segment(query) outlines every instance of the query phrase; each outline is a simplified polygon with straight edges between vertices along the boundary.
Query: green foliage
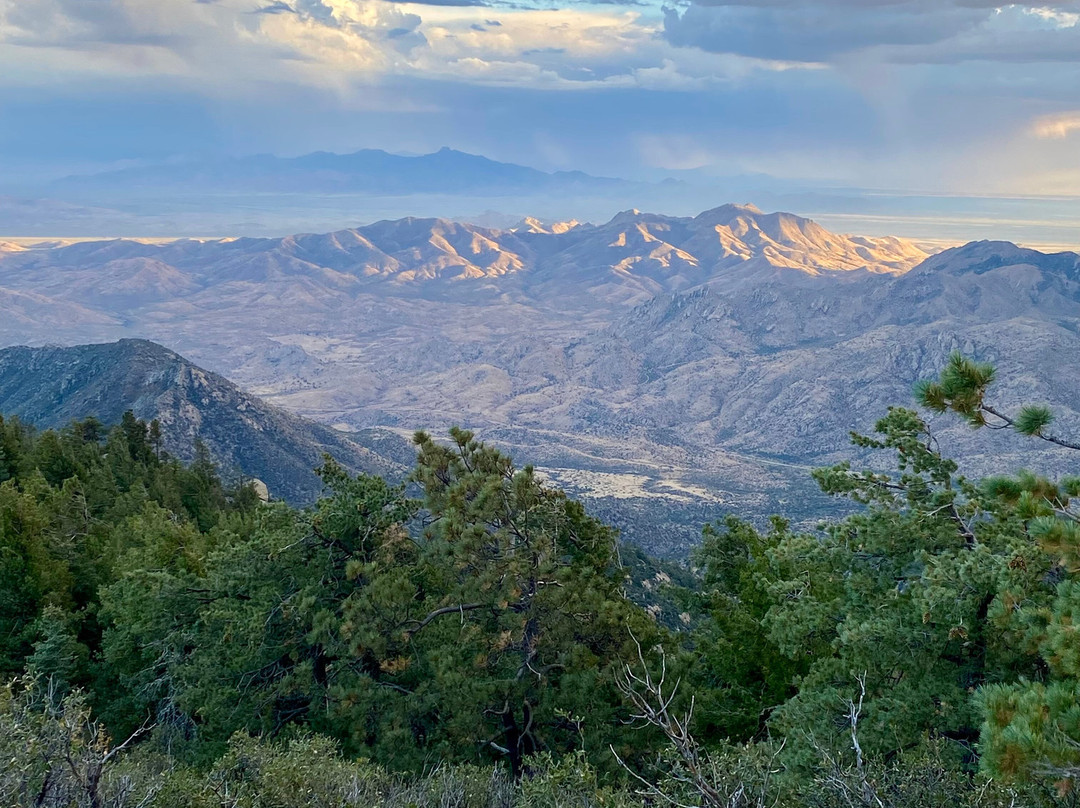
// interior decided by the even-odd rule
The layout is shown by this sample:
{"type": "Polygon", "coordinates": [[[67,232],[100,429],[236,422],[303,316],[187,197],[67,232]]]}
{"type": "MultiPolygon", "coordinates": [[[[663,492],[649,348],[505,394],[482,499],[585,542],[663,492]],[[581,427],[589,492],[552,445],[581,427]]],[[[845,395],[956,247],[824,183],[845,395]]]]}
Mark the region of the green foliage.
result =
{"type": "Polygon", "coordinates": [[[582,752],[559,757],[544,752],[528,760],[523,778],[513,779],[505,768],[442,763],[418,776],[400,776],[368,760],[348,760],[330,738],[304,733],[277,743],[236,733],[217,758],[198,768],[186,766],[158,747],[153,737],[139,745],[137,736],[123,743],[113,742],[93,718],[82,695],[76,691],[61,699],[39,680],[23,680],[0,691],[0,804],[12,808],[372,808],[644,808],[661,804],[707,805],[711,808],[757,808],[765,804],[785,808],[851,808],[855,806],[885,806],[889,808],[994,807],[1032,808],[1055,804],[1038,793],[1012,791],[958,772],[934,746],[903,753],[891,762],[871,760],[862,770],[825,761],[806,778],[786,778],[776,745],[717,746],[698,761],[718,802],[689,789],[682,771],[671,766],[652,786],[631,777],[626,783],[606,783],[582,752]]]}
{"type": "Polygon", "coordinates": [[[84,683],[89,677],[85,661],[96,649],[101,635],[96,613],[98,590],[112,579],[126,518],[153,504],[179,523],[209,524],[222,513],[251,509],[240,492],[226,491],[217,479],[196,466],[187,468],[152,451],[149,442],[150,427],[127,414],[122,424],[108,432],[94,419],[74,423],[61,431],[36,432],[16,419],[0,420],[0,676],[9,678],[21,672],[31,654],[37,654],[39,666],[62,645],[82,659],[74,667],[83,669],[74,678],[84,683]],[[212,508],[194,507],[199,492],[212,500],[212,508]],[[62,641],[56,632],[62,623],[68,639],[62,641]]]}
{"type": "MultiPolygon", "coordinates": [[[[1080,774],[1080,513],[1080,476],[1053,481],[1026,470],[971,482],[943,455],[917,411],[893,407],[870,435],[852,435],[856,447],[892,456],[894,471],[856,470],[844,463],[813,473],[822,490],[862,506],[854,513],[805,532],[776,517],[764,531],[733,516],[706,527],[688,569],[665,567],[639,553],[620,554],[615,533],[576,502],[466,431],[454,429],[445,443],[417,433],[418,462],[407,487],[348,473],[329,458],[321,471],[326,495],[308,510],[259,503],[252,490],[225,488],[204,446],[185,467],[161,453],[161,427],[128,415],[112,430],[91,419],[41,435],[14,420],[0,420],[0,676],[19,679],[0,694],[1,800],[10,805],[75,806],[536,806],[722,805],[831,806],[1045,805],[1075,802],[1080,774]],[[634,664],[658,657],[668,678],[633,678],[634,664]]],[[[1077,449],[1050,431],[1052,413],[1030,405],[1011,418],[987,402],[995,369],[954,354],[938,380],[921,384],[916,394],[928,408],[1077,449]]]]}
{"type": "Polygon", "coordinates": [[[959,353],[953,353],[938,379],[921,381],[915,387],[915,398],[926,408],[939,413],[951,411],[959,414],[974,427],[991,426],[995,428],[1010,428],[1026,436],[1039,438],[1053,444],[1080,451],[1080,444],[1050,434],[1046,430],[1054,418],[1052,411],[1044,405],[1024,405],[1014,417],[986,402],[986,392],[996,377],[996,369],[990,364],[977,362],[959,353]]]}
{"type": "Polygon", "coordinates": [[[517,774],[532,753],[586,748],[597,755],[623,734],[613,672],[635,629],[642,636],[658,636],[652,621],[622,593],[613,532],[560,492],[542,485],[531,469],[516,470],[507,457],[457,431],[452,446],[442,446],[422,435],[415,479],[424,494],[424,516],[417,522],[418,503],[377,477],[351,477],[331,461],[321,471],[329,494],[310,513],[272,505],[239,524],[221,518],[207,534],[171,524],[154,510],[134,518],[132,534],[154,537],[144,544],[133,538],[119,566],[129,571],[103,591],[104,657],[122,698],[104,709],[121,725],[123,713],[167,715],[182,738],[197,734],[202,757],[219,752],[235,730],[278,736],[303,728],[337,738],[349,754],[365,754],[395,768],[422,768],[443,761],[506,760],[517,774]],[[190,548],[200,534],[208,539],[190,557],[169,547],[190,548]]]}
{"type": "MultiPolygon", "coordinates": [[[[1021,539],[1009,568],[1027,571],[1035,559],[1036,578],[1028,574],[1005,589],[987,615],[992,624],[1038,662],[1032,669],[981,688],[975,700],[982,715],[981,764],[988,773],[1015,780],[1058,779],[1063,793],[1072,793],[1080,771],[1080,713],[1075,706],[1080,689],[1080,654],[1077,650],[1076,618],[1080,616],[1080,585],[1073,577],[1080,569],[1080,518],[1071,501],[1080,491],[1075,475],[1054,483],[1024,470],[1011,477],[994,476],[982,482],[981,493],[1001,510],[1011,511],[1016,536],[1021,539]]],[[[1013,419],[985,403],[986,388],[994,379],[993,369],[954,355],[939,382],[923,384],[919,389],[925,404],[938,411],[953,409],[977,425],[988,414],[1019,433],[1071,449],[1080,449],[1079,445],[1046,432],[1054,417],[1046,406],[1025,405],[1013,419]]]]}
{"type": "Polygon", "coordinates": [[[868,504],[867,510],[824,527],[816,534],[789,534],[779,539],[771,557],[777,573],[770,584],[774,602],[765,620],[771,638],[783,652],[806,665],[795,696],[776,709],[770,726],[790,739],[790,751],[797,759],[810,760],[812,748],[824,748],[839,756],[852,754],[847,719],[864,677],[866,691],[860,721],[861,744],[868,754],[891,754],[916,745],[928,734],[953,740],[962,756],[973,756],[980,723],[970,694],[983,683],[1037,672],[1039,665],[1030,645],[1013,641],[1026,630],[1013,624],[1007,604],[1015,592],[1039,592],[1040,577],[1052,567],[1052,560],[1032,546],[1015,511],[987,499],[980,488],[955,475],[956,464],[940,456],[920,417],[910,410],[894,409],[876,427],[877,438],[855,436],[857,444],[896,452],[898,475],[852,471],[846,463],[814,474],[825,491],[868,504]]]}
{"type": "Polygon", "coordinates": [[[986,390],[996,377],[996,369],[990,364],[977,362],[956,351],[950,355],[947,365],[937,380],[920,382],[915,389],[916,399],[927,409],[941,413],[951,410],[959,414],[975,427],[985,426],[984,401],[986,390]]]}
{"type": "Polygon", "coordinates": [[[596,768],[590,764],[584,752],[579,752],[556,759],[549,753],[542,753],[528,760],[527,775],[520,782],[517,798],[521,805],[531,808],[618,808],[642,805],[639,796],[625,790],[602,784],[596,768]]]}
{"type": "Polygon", "coordinates": [[[467,745],[481,754],[505,756],[516,773],[525,757],[540,751],[576,748],[603,749],[617,737],[620,700],[614,686],[614,669],[630,651],[630,630],[645,638],[657,636],[651,620],[623,594],[613,531],[587,515],[581,504],[540,483],[531,468],[516,470],[508,457],[475,440],[470,433],[453,429],[451,446],[439,445],[422,433],[415,438],[420,451],[415,479],[422,485],[430,521],[420,539],[414,563],[388,571],[395,583],[391,608],[363,598],[352,621],[366,630],[359,641],[401,667],[399,684],[421,697],[411,700],[426,711],[450,712],[455,718],[446,726],[447,751],[467,745]]]}
{"type": "Polygon", "coordinates": [[[108,622],[103,644],[106,668],[114,677],[123,698],[107,709],[109,715],[156,713],[165,716],[182,736],[197,730],[203,744],[202,757],[218,752],[235,731],[278,733],[290,725],[332,730],[334,688],[358,673],[358,663],[349,659],[341,629],[343,604],[356,586],[347,573],[348,565],[375,553],[389,530],[412,511],[400,491],[373,477],[352,479],[331,463],[323,471],[335,496],[323,500],[316,512],[304,514],[279,504],[258,509],[253,519],[220,519],[208,534],[199,534],[193,526],[173,525],[159,511],[149,510],[129,525],[133,533],[154,537],[143,546],[133,541],[120,566],[127,571],[103,592],[103,613],[108,622]]]}
{"type": "Polygon", "coordinates": [[[1050,793],[1037,789],[1017,789],[962,771],[955,765],[954,756],[946,743],[934,742],[903,751],[890,759],[877,758],[866,761],[862,768],[825,759],[807,781],[796,788],[799,808],[850,808],[854,806],[888,806],[898,808],[929,808],[933,806],[951,806],[955,808],[1009,808],[1059,804],[1050,793]]]}
{"type": "Polygon", "coordinates": [[[1067,781],[1071,790],[1080,773],[1080,664],[1080,645],[1077,632],[1080,624],[1080,581],[1071,578],[1061,582],[1052,601],[1046,605],[1029,602],[1017,605],[1017,620],[1026,622],[1029,637],[1040,653],[1045,669],[1033,676],[983,689],[977,697],[984,719],[982,737],[983,766],[988,772],[1013,780],[1047,779],[1067,781]]]}
{"type": "Polygon", "coordinates": [[[1022,408],[1016,418],[1015,429],[1022,434],[1028,436],[1041,436],[1044,429],[1052,423],[1054,416],[1049,407],[1034,405],[1027,405],[1022,408]]]}
{"type": "Polygon", "coordinates": [[[690,558],[700,578],[695,589],[681,591],[695,626],[689,642],[687,680],[696,697],[696,731],[703,741],[737,740],[746,741],[763,735],[770,712],[795,693],[795,680],[805,667],[801,661],[784,654],[761,626],[774,601],[768,585],[773,572],[770,555],[788,531],[786,522],[774,520],[770,534],[762,535],[751,525],[731,515],[720,524],[705,526],[702,542],[690,558]]]}
{"type": "Polygon", "coordinates": [[[121,808],[137,803],[127,800],[131,787],[127,779],[116,770],[114,764],[124,750],[124,744],[114,745],[102,726],[93,719],[84,695],[76,690],[61,697],[52,683],[30,677],[10,683],[0,690],[0,804],[14,808],[121,808]]]}
{"type": "Polygon", "coordinates": [[[231,738],[222,755],[201,770],[180,765],[167,754],[113,743],[92,716],[83,697],[77,691],[61,699],[41,681],[27,679],[0,689],[0,804],[12,808],[338,808],[478,808],[619,806],[641,802],[598,786],[595,773],[580,755],[560,761],[547,756],[530,764],[530,780],[517,785],[503,769],[440,765],[421,778],[405,779],[367,761],[346,761],[329,738],[305,734],[281,743],[269,743],[239,733],[231,738]]]}
{"type": "Polygon", "coordinates": [[[76,637],[77,618],[55,606],[47,606],[38,621],[36,632],[39,639],[35,642],[33,654],[27,659],[27,671],[31,676],[50,681],[60,694],[67,693],[73,685],[82,684],[80,680],[85,675],[90,650],[76,637]]]}

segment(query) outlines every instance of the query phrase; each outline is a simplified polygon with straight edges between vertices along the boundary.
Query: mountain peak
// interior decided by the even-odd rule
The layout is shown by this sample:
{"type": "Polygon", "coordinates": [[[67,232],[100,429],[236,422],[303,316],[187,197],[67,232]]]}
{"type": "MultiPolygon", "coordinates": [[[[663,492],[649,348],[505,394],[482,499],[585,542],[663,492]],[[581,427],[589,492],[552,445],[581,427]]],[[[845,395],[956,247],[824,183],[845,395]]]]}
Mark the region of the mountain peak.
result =
{"type": "Polygon", "coordinates": [[[100,344],[102,349],[113,349],[117,352],[138,353],[160,360],[186,362],[188,361],[170,349],[154,341],[142,338],[122,338],[113,343],[106,343],[100,344]]]}
{"type": "Polygon", "coordinates": [[[663,222],[676,220],[675,217],[665,216],[667,215],[646,212],[636,208],[632,208],[618,212],[607,224],[608,226],[615,225],[624,225],[638,223],[643,221],[652,222],[663,222]]]}
{"type": "Polygon", "coordinates": [[[998,255],[1004,257],[1020,257],[1026,254],[1042,254],[1037,251],[1022,247],[1015,243],[1002,240],[989,240],[985,239],[971,242],[944,250],[940,255],[984,255],[998,255]]]}
{"type": "Polygon", "coordinates": [[[1005,267],[1027,265],[1052,273],[1075,277],[1080,273],[1080,254],[1073,252],[1045,253],[1007,241],[979,240],[945,250],[930,258],[916,269],[923,273],[947,273],[955,275],[981,274],[1005,267]]]}
{"type": "Polygon", "coordinates": [[[752,216],[763,215],[763,211],[755,205],[751,203],[727,203],[717,207],[704,211],[694,218],[700,221],[704,221],[716,219],[728,219],[740,216],[744,216],[748,215],[752,216]]]}
{"type": "Polygon", "coordinates": [[[731,227],[740,221],[750,223],[751,227],[762,229],[769,227],[778,227],[784,222],[794,223],[797,227],[810,221],[793,214],[781,213],[766,213],[753,204],[741,204],[729,203],[705,211],[694,217],[695,224],[699,226],[712,227],[731,227]]]}
{"type": "Polygon", "coordinates": [[[513,232],[522,232],[534,234],[555,235],[560,235],[581,226],[581,222],[575,219],[564,221],[545,221],[531,216],[527,216],[509,229],[513,232]]]}

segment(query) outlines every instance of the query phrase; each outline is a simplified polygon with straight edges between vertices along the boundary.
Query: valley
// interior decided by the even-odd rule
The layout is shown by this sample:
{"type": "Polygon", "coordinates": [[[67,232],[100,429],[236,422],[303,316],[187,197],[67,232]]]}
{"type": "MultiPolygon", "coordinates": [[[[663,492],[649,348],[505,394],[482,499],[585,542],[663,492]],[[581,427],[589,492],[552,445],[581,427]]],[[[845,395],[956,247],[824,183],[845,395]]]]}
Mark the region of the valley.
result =
{"type": "MultiPolygon", "coordinates": [[[[869,431],[890,405],[910,406],[913,382],[936,374],[954,349],[994,362],[1001,369],[1000,404],[1050,401],[1065,424],[1078,422],[1080,259],[1075,253],[1046,254],[1002,242],[978,242],[934,254],[908,240],[837,235],[802,217],[728,204],[693,217],[672,217],[629,210],[600,225],[524,220],[508,230],[439,219],[406,218],[328,234],[158,242],[115,240],[26,249],[12,245],[0,252],[0,345],[78,344],[128,338],[152,339],[284,410],[344,431],[377,429],[405,440],[419,427],[440,433],[455,424],[468,427],[604,510],[652,552],[681,556],[694,541],[701,523],[734,509],[760,518],[779,509],[798,518],[832,507],[807,476],[811,467],[857,457],[848,443],[849,430],[869,431]],[[642,528],[640,513],[660,507],[691,515],[661,539],[642,528]],[[1037,371],[1052,357],[1058,372],[1051,378],[1037,371]]],[[[937,437],[975,475],[993,462],[1032,463],[1033,450],[1019,438],[995,441],[992,458],[982,435],[948,420],[937,437]]],[[[1035,458],[1044,469],[1057,470],[1062,460],[1048,447],[1035,458]]]]}

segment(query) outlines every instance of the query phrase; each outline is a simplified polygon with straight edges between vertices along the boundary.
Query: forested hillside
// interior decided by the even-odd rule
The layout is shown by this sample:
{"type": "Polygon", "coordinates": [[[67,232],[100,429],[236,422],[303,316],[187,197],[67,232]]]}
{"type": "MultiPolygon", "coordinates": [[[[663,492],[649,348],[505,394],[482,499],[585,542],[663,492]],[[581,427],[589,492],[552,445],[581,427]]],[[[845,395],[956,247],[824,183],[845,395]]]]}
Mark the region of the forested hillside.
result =
{"type": "Polygon", "coordinates": [[[11,417],[0,421],[0,674],[0,803],[16,806],[565,806],[1039,806],[1076,804],[1080,769],[1080,662],[1074,616],[1080,593],[1080,478],[1006,469],[980,482],[960,476],[927,427],[927,410],[980,428],[989,447],[1005,431],[1060,453],[1064,466],[1080,460],[1080,438],[1059,433],[1046,407],[1003,408],[995,398],[995,369],[954,354],[939,377],[917,387],[918,408],[894,407],[855,445],[890,461],[889,474],[837,464],[812,475],[824,493],[851,502],[853,513],[801,531],[780,515],[763,531],[734,514],[705,528],[687,570],[666,568],[621,545],[615,532],[543,478],[468,432],[414,436],[417,460],[407,486],[349,473],[329,458],[320,469],[324,495],[308,509],[261,501],[250,487],[223,485],[205,448],[192,447],[194,462],[182,465],[162,448],[161,425],[127,414],[110,430],[91,419],[40,432],[11,417]]]}

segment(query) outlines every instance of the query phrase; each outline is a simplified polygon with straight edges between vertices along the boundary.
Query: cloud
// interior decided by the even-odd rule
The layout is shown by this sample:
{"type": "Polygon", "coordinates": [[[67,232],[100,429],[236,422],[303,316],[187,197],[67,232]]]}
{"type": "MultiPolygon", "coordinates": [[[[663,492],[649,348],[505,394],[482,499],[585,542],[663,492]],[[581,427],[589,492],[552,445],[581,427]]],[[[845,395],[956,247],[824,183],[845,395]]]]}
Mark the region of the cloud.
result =
{"type": "Polygon", "coordinates": [[[1031,134],[1038,139],[1051,140],[1061,140],[1067,138],[1073,134],[1080,131],[1080,110],[1043,116],[1036,119],[1031,126],[1031,134]]]}
{"type": "Polygon", "coordinates": [[[664,34],[673,44],[767,59],[830,62],[854,53],[876,50],[883,60],[916,63],[944,63],[975,59],[1010,61],[1074,60],[1080,52],[1080,30],[1075,2],[1044,2],[1036,6],[1003,3],[998,0],[692,0],[687,7],[665,9],[664,34]]]}
{"type": "Polygon", "coordinates": [[[981,24],[942,42],[929,45],[884,49],[879,55],[882,59],[901,64],[956,64],[973,61],[1003,64],[1030,63],[1076,63],[1080,58],[1080,15],[1052,8],[1009,5],[997,9],[981,24]]]}
{"type": "MultiPolygon", "coordinates": [[[[288,13],[293,14],[297,13],[296,9],[287,3],[278,0],[265,6],[254,9],[252,13],[257,14],[277,14],[288,13]]],[[[197,0],[200,2],[206,2],[206,0],[197,0]]]]}
{"type": "Polygon", "coordinates": [[[18,45],[32,45],[62,47],[66,45],[166,46],[183,40],[183,34],[143,19],[134,8],[126,4],[112,1],[87,3],[76,0],[0,0],[0,44],[6,40],[18,45]]]}
{"type": "Polygon", "coordinates": [[[658,21],[643,20],[638,12],[613,9],[609,11],[592,9],[534,10],[508,9],[495,26],[481,15],[473,19],[448,10],[427,13],[421,29],[428,45],[415,53],[409,67],[412,75],[443,80],[561,91],[628,88],[684,89],[688,92],[710,83],[730,80],[736,73],[750,69],[744,60],[695,52],[685,52],[686,59],[676,59],[675,48],[658,36],[658,21]]]}
{"type": "Polygon", "coordinates": [[[20,50],[0,48],[0,86],[11,81],[61,81],[63,75],[164,76],[204,83],[207,94],[246,93],[255,85],[278,83],[324,87],[345,95],[398,76],[552,89],[649,85],[686,86],[724,76],[733,66],[732,60],[691,56],[685,65],[672,54],[673,46],[658,37],[658,19],[644,20],[639,13],[616,7],[548,10],[505,6],[498,20],[491,19],[487,0],[426,0],[417,4],[381,0],[272,0],[254,4],[249,0],[218,0],[204,3],[185,0],[0,0],[0,43],[20,50]]]}
{"type": "Polygon", "coordinates": [[[670,8],[665,17],[665,32],[674,44],[696,46],[708,50],[765,58],[812,62],[829,60],[840,54],[872,45],[887,44],[926,44],[946,39],[982,21],[987,14],[976,9],[951,7],[945,2],[937,12],[924,13],[908,5],[894,6],[849,7],[839,11],[830,3],[791,6],[711,5],[694,2],[683,13],[670,8]]]}
{"type": "Polygon", "coordinates": [[[389,0],[392,2],[424,6],[445,7],[459,7],[463,8],[474,7],[489,7],[498,4],[494,3],[484,2],[484,0],[389,0]]]}
{"type": "Polygon", "coordinates": [[[219,0],[210,4],[183,0],[94,0],[0,0],[0,85],[22,82],[47,83],[104,74],[135,79],[158,76],[203,83],[206,94],[242,94],[273,83],[334,88],[343,92],[355,81],[370,81],[394,71],[412,49],[423,45],[420,16],[392,3],[351,0],[297,0],[255,4],[248,0],[219,0]]]}
{"type": "Polygon", "coordinates": [[[648,134],[637,137],[637,143],[643,161],[646,165],[667,170],[683,171],[703,168],[714,164],[717,160],[717,154],[699,142],[699,138],[692,135],[665,135],[648,134]]]}
{"type": "MultiPolygon", "coordinates": [[[[518,162],[540,162],[605,174],[712,167],[713,173],[756,171],[888,186],[961,187],[1012,173],[1015,187],[1035,187],[1072,156],[1080,99],[1080,18],[1076,1],[1007,6],[991,0],[669,0],[679,7],[560,0],[562,8],[538,8],[550,0],[57,0],[0,0],[0,99],[20,97],[21,115],[6,104],[1,136],[28,154],[60,128],[78,98],[86,100],[74,132],[95,130],[98,146],[89,158],[121,159],[144,138],[146,154],[174,153],[199,137],[159,110],[159,130],[142,111],[148,98],[173,98],[206,133],[207,149],[300,151],[366,146],[425,151],[445,144],[518,162]]],[[[75,134],[56,149],[83,149],[75,134]]]]}

